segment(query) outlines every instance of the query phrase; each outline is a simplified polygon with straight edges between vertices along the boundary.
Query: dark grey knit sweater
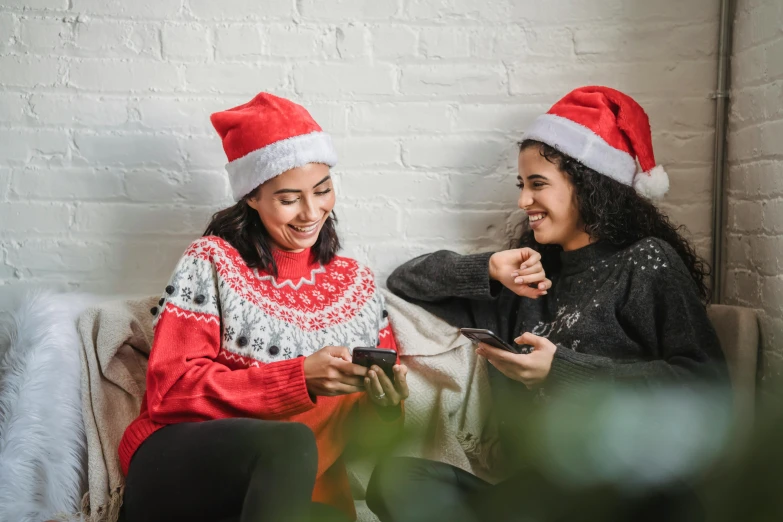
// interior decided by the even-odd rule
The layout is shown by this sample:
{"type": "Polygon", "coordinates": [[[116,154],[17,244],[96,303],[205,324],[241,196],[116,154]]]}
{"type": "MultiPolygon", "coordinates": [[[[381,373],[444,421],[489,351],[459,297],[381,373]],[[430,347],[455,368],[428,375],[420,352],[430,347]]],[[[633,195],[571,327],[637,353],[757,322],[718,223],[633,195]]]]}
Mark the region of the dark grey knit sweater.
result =
{"type": "MultiPolygon", "coordinates": [[[[490,281],[488,267],[491,254],[459,255],[449,251],[440,251],[414,259],[397,268],[388,280],[388,287],[394,293],[421,306],[456,326],[490,329],[510,343],[521,333],[528,332],[549,338],[557,347],[550,373],[544,385],[548,389],[602,379],[650,384],[671,382],[686,383],[706,381],[728,384],[728,375],[724,357],[695,285],[684,264],[668,243],[649,237],[623,250],[600,242],[581,249],[560,254],[561,265],[554,274],[544,267],[553,284],[547,295],[537,300],[520,297],[498,283],[490,281]]],[[[526,393],[524,387],[489,367],[494,400],[516,401],[526,393]]]]}
{"type": "MultiPolygon", "coordinates": [[[[557,346],[551,370],[542,389],[547,391],[597,380],[626,381],[644,385],[674,383],[687,384],[708,382],[728,386],[728,370],[716,335],[694,283],[681,259],[668,243],[657,239],[645,239],[623,250],[600,243],[560,254],[560,266],[554,269],[543,265],[553,284],[547,295],[536,300],[520,297],[489,278],[489,253],[464,256],[443,250],[416,258],[397,268],[388,280],[388,288],[396,294],[421,306],[455,326],[490,329],[510,343],[524,331],[546,337],[557,346]]],[[[494,407],[506,456],[514,463],[524,449],[520,445],[519,432],[524,428],[526,404],[530,405],[533,395],[520,383],[507,378],[493,367],[488,366],[494,407]]]]}
{"type": "Polygon", "coordinates": [[[558,273],[548,274],[554,285],[547,295],[537,300],[520,297],[490,279],[488,269],[490,253],[470,255],[441,251],[418,257],[397,268],[388,280],[388,287],[393,293],[421,305],[455,326],[488,328],[513,344],[513,339],[525,332],[545,337],[558,346],[548,383],[579,383],[599,377],[653,381],[680,381],[725,376],[725,362],[714,330],[710,323],[693,281],[678,255],[666,242],[656,239],[645,239],[623,250],[600,243],[560,254],[561,266],[558,273]]]}

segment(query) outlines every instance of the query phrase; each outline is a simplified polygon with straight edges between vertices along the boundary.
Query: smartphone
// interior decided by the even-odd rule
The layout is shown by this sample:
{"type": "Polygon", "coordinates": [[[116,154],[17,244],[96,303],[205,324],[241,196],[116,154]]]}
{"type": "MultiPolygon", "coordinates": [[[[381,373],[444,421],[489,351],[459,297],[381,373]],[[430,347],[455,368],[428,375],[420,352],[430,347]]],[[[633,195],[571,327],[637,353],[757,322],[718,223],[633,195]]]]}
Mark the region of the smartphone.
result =
{"type": "Polygon", "coordinates": [[[397,362],[397,351],[389,349],[382,349],[367,347],[355,347],[352,351],[352,363],[369,368],[374,365],[380,367],[385,374],[394,382],[393,367],[397,362]]]}
{"type": "Polygon", "coordinates": [[[532,350],[532,346],[528,345],[516,345],[516,348],[511,346],[490,330],[486,329],[468,328],[461,328],[460,333],[475,343],[482,342],[491,346],[508,351],[515,354],[529,354],[532,350]]]}

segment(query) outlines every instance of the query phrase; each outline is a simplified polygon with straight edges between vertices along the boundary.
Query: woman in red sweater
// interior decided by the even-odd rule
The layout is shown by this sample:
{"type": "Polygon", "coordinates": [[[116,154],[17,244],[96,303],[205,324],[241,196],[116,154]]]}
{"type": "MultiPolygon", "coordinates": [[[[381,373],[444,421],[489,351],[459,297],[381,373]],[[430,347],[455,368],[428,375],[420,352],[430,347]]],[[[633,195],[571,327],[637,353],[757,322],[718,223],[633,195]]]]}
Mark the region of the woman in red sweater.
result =
{"type": "Polygon", "coordinates": [[[211,116],[212,122],[221,137],[229,161],[227,169],[236,205],[215,214],[203,237],[193,242],[181,258],[158,304],[153,310],[155,333],[147,371],[147,386],[139,417],[127,428],[118,450],[126,480],[122,519],[129,521],[263,521],[352,520],[356,516],[341,455],[346,443],[347,420],[357,414],[399,429],[402,419],[402,402],[408,395],[405,365],[395,364],[392,379],[376,366],[367,369],[351,362],[352,347],[396,348],[383,300],[370,270],[351,259],[336,256],[339,243],[332,214],[335,198],[329,168],[337,162],[332,142],[303,107],[264,92],[246,104],[211,116]]]}

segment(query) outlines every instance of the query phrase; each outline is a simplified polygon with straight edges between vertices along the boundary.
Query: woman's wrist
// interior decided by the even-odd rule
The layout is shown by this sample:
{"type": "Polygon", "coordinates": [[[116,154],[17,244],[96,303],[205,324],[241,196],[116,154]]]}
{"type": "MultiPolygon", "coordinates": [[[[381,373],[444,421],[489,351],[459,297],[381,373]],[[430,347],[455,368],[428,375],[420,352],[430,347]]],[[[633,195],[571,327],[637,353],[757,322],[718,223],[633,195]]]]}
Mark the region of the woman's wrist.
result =
{"type": "Polygon", "coordinates": [[[495,253],[490,256],[488,263],[488,272],[490,281],[497,281],[498,279],[496,272],[494,260],[496,259],[497,253],[495,253]]]}

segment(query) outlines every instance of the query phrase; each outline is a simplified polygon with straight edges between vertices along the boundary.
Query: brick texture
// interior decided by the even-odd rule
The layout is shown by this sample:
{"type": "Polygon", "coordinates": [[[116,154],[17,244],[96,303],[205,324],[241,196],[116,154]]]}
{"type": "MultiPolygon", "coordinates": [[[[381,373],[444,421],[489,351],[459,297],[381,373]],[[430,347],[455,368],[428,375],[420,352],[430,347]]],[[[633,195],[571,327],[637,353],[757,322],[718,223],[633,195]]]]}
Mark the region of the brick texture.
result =
{"type": "MultiPolygon", "coordinates": [[[[0,285],[37,281],[93,291],[129,293],[158,292],[187,243],[202,232],[211,213],[231,203],[222,149],[209,122],[209,113],[242,103],[264,89],[303,103],[334,137],[340,154],[338,216],[346,253],[371,264],[381,281],[403,260],[436,247],[472,251],[503,247],[518,227],[515,144],[531,121],[571,88],[592,82],[629,90],[650,110],[657,158],[671,172],[673,191],[665,206],[675,221],[687,224],[703,256],[709,254],[713,121],[718,11],[714,0],[641,2],[554,0],[292,0],[270,1],[244,0],[0,0],[0,285]]],[[[778,152],[752,153],[780,134],[780,68],[755,66],[780,49],[778,0],[768,0],[744,15],[753,35],[739,35],[738,56],[747,56],[748,81],[736,102],[736,131],[744,152],[733,164],[732,194],[745,203],[734,220],[757,264],[770,260],[780,233],[783,169],[778,152]]],[[[780,299],[781,285],[768,285],[772,268],[733,266],[737,273],[749,273],[765,299],[780,299]]],[[[771,307],[768,321],[782,317],[771,307]]]]}
{"type": "Polygon", "coordinates": [[[741,0],[738,4],[734,29],[734,45],[732,61],[732,101],[730,107],[729,161],[729,183],[726,298],[730,303],[752,307],[758,310],[762,334],[762,383],[783,375],[783,149],[783,29],[783,4],[777,0],[741,0]]]}

